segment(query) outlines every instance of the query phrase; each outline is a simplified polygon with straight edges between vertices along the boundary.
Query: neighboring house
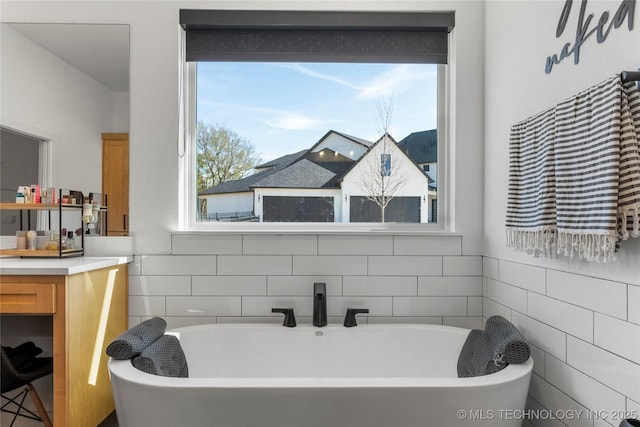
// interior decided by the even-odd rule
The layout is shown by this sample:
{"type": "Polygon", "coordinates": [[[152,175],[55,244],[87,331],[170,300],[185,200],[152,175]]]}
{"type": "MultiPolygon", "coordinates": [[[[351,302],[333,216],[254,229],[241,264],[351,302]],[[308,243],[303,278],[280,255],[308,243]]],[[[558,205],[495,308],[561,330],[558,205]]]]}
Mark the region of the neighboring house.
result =
{"type": "Polygon", "coordinates": [[[390,172],[389,180],[397,180],[398,187],[392,192],[393,198],[386,209],[385,214],[385,222],[417,222],[424,223],[429,222],[431,201],[436,198],[436,192],[429,189],[429,179],[413,160],[408,157],[400,148],[398,143],[389,136],[385,135],[379,139],[376,143],[344,176],[341,185],[344,201],[350,202],[342,207],[342,222],[380,222],[380,207],[366,198],[372,192],[366,174],[375,174],[382,165],[382,155],[388,155],[388,162],[386,166],[390,172]]]}
{"type": "Polygon", "coordinates": [[[286,168],[303,157],[307,150],[304,150],[299,152],[281,157],[277,159],[261,165],[257,166],[254,174],[241,179],[224,182],[218,185],[202,191],[198,192],[198,198],[200,202],[206,199],[206,207],[207,211],[201,220],[227,220],[234,217],[243,218],[251,218],[255,217],[253,185],[265,178],[286,168]]]}
{"type": "Polygon", "coordinates": [[[412,133],[398,143],[398,147],[424,171],[429,177],[431,181],[430,186],[435,190],[437,187],[437,164],[438,160],[437,143],[437,129],[422,131],[412,133]]]}
{"type": "MultiPolygon", "coordinates": [[[[438,161],[438,150],[437,129],[422,131],[412,133],[399,142],[398,145],[408,157],[412,159],[424,172],[429,178],[429,188],[435,193],[437,193],[437,179],[438,173],[437,169],[438,161]]],[[[437,197],[432,197],[430,201],[428,222],[437,222],[437,197]]]]}
{"type": "MultiPolygon", "coordinates": [[[[380,221],[378,208],[373,202],[366,200],[367,190],[362,186],[363,166],[372,159],[379,165],[383,150],[382,137],[376,143],[334,131],[329,131],[311,149],[284,156],[258,166],[254,174],[244,178],[227,182],[200,192],[198,196],[201,201],[206,200],[207,211],[205,220],[227,220],[231,217],[256,218],[264,222],[347,222],[380,221]]],[[[435,189],[429,189],[429,179],[414,162],[405,155],[394,141],[387,150],[391,164],[397,162],[408,178],[407,184],[400,188],[387,209],[397,213],[387,216],[389,222],[429,222],[431,201],[436,197],[435,189]]]]}

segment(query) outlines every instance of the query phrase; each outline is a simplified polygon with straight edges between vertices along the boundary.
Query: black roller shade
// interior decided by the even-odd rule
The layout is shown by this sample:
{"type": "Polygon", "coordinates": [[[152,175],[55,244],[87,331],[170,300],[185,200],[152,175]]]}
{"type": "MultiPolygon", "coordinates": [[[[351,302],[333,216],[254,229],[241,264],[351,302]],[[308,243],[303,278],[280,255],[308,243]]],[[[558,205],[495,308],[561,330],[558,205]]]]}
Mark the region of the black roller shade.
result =
{"type": "Polygon", "coordinates": [[[447,63],[448,53],[448,34],[454,26],[454,12],[410,13],[388,12],[325,12],[279,11],[193,10],[180,10],[180,23],[186,32],[186,61],[247,61],[270,62],[322,62],[447,63]]]}

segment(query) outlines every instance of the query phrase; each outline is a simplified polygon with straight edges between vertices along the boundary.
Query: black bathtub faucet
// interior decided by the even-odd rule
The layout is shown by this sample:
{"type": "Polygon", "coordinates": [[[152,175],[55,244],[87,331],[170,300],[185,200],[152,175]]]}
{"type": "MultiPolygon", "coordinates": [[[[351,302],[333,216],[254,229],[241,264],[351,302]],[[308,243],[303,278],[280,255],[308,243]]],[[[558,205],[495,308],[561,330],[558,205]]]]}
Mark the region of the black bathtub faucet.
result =
{"type": "Polygon", "coordinates": [[[327,316],[326,293],[326,283],[314,283],[313,306],[313,326],[322,327],[327,325],[327,316]]]}
{"type": "Polygon", "coordinates": [[[347,308],[347,309],[343,325],[346,327],[352,327],[357,326],[356,315],[357,314],[367,314],[369,313],[369,309],[353,308],[347,308]]]}
{"type": "Polygon", "coordinates": [[[296,327],[296,321],[295,317],[294,310],[293,308],[272,308],[272,313],[280,313],[284,314],[283,326],[288,327],[296,327]]]}

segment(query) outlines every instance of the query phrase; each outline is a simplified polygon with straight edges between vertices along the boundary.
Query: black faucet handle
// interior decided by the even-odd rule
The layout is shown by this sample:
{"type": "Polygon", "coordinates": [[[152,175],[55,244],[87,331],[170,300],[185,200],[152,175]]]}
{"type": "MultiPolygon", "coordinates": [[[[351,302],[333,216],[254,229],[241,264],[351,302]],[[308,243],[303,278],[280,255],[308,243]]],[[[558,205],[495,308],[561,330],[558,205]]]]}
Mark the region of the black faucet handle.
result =
{"type": "Polygon", "coordinates": [[[290,327],[295,327],[296,325],[296,321],[293,308],[272,308],[272,313],[283,313],[284,315],[283,326],[290,327]]]}
{"type": "Polygon", "coordinates": [[[347,327],[352,327],[357,326],[356,315],[357,314],[365,314],[369,313],[369,309],[351,308],[347,308],[347,309],[344,321],[344,326],[347,327]]]}

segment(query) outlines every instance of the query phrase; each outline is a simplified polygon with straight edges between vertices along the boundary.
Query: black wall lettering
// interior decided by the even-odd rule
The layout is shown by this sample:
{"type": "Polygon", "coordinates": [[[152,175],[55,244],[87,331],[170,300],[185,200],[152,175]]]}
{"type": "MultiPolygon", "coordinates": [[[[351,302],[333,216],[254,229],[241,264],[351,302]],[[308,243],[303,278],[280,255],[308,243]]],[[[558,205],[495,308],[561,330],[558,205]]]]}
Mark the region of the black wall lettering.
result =
{"type": "Polygon", "coordinates": [[[571,8],[573,1],[574,0],[566,0],[565,4],[561,13],[556,32],[556,38],[559,38],[562,34],[566,26],[567,21],[570,14],[571,8]]]}
{"type": "MultiPolygon", "coordinates": [[[[589,28],[595,14],[586,14],[588,0],[582,0],[579,13],[577,26],[573,46],[568,42],[564,44],[559,54],[554,54],[548,57],[546,61],[545,72],[547,75],[551,72],[554,65],[558,64],[567,57],[573,55],[575,65],[579,63],[581,47],[586,41],[590,37],[595,33],[597,43],[602,43],[606,40],[612,29],[617,29],[622,26],[626,18],[629,31],[633,31],[634,23],[635,6],[636,0],[623,0],[611,21],[609,23],[610,13],[607,11],[603,11],[594,28],[589,28]]],[[[571,10],[572,4],[572,0],[566,0],[559,19],[556,31],[556,37],[559,38],[564,32],[571,10]]]]}

